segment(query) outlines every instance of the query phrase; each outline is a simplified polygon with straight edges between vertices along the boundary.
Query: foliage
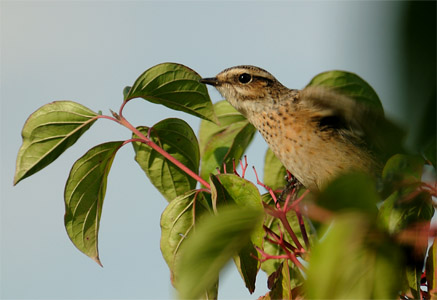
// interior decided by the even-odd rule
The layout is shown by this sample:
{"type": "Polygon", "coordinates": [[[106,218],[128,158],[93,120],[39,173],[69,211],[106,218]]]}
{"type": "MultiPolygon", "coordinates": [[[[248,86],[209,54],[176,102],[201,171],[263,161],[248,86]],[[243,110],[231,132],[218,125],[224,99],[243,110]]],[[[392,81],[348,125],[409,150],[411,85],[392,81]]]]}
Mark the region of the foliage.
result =
{"type": "MultiPolygon", "coordinates": [[[[398,154],[391,157],[386,164],[379,182],[365,174],[351,173],[340,176],[319,193],[310,193],[291,180],[283,166],[269,149],[264,159],[264,179],[256,183],[268,191],[262,196],[255,185],[244,178],[248,166],[246,157],[241,160],[255,133],[254,127],[225,100],[212,104],[205,86],[196,72],[180,64],[164,63],[146,70],[131,86],[124,89],[124,98],[118,113],[112,112],[112,116],[96,113],[73,101],[58,101],[45,105],[32,114],[23,126],[23,143],[18,153],[14,184],[36,173],[54,161],[99,119],[109,119],[129,129],[132,136],[124,141],[107,142],[93,147],[73,164],[65,189],[65,227],[72,242],[82,252],[100,264],[98,252],[98,235],[107,177],[118,148],[132,142],[136,161],[152,183],[169,203],[161,217],[161,252],[171,272],[171,280],[182,298],[217,298],[219,272],[232,259],[250,293],[255,292],[255,282],[259,269],[267,273],[269,292],[261,299],[328,298],[364,298],[429,297],[436,292],[436,228],[430,228],[430,221],[434,213],[435,203],[431,198],[437,194],[436,186],[421,181],[421,177],[426,161],[418,155],[398,154]],[[191,114],[202,119],[198,137],[185,121],[173,118],[163,120],[152,126],[134,126],[123,117],[125,104],[136,98],[140,98],[191,114]],[[427,242],[430,235],[435,239],[426,260],[427,242]],[[424,279],[429,290],[420,289],[424,279]],[[241,167],[240,174],[236,171],[238,163],[241,167]]],[[[316,75],[308,86],[333,90],[382,112],[380,100],[371,86],[357,75],[343,71],[330,71],[316,75]]],[[[391,124],[381,122],[381,131],[396,139],[400,136],[391,124]]]]}

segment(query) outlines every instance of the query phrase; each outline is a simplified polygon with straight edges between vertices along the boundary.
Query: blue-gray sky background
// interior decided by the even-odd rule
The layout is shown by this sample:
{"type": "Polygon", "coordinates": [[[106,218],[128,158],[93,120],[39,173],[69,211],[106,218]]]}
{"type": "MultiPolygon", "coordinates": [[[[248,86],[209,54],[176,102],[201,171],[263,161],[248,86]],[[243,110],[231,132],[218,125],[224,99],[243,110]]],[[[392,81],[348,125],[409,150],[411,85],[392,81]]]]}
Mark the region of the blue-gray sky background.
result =
{"type": "MultiPolygon", "coordinates": [[[[403,95],[400,86],[402,79],[399,63],[402,59],[398,29],[402,22],[407,2],[349,1],[237,1],[3,1],[1,5],[1,78],[1,263],[0,294],[3,299],[164,299],[175,297],[169,279],[169,272],[159,250],[160,229],[159,224],[160,215],[167,203],[152,186],[134,160],[131,145],[124,146],[116,156],[110,174],[100,227],[99,246],[103,269],[79,252],[69,240],[63,225],[63,189],[72,163],[91,147],[101,142],[130,138],[130,132],[106,120],[100,120],[71,148],[50,166],[12,187],[16,155],[21,143],[21,129],[28,116],[42,105],[55,100],[74,100],[96,111],[117,110],[122,100],[122,89],[131,84],[145,70],[161,62],[178,62],[188,66],[204,76],[213,76],[223,69],[234,65],[251,64],[267,69],[289,88],[302,88],[319,72],[334,69],[348,70],[358,74],[370,83],[379,95],[388,115],[405,124],[407,114],[398,101],[403,95]]],[[[129,102],[124,114],[135,125],[151,125],[168,116],[186,119],[197,133],[199,119],[141,100],[129,102]]],[[[236,271],[230,266],[222,277],[219,298],[224,299],[255,299],[267,292],[265,276],[259,275],[255,294],[250,296],[236,271]]],[[[261,173],[266,145],[258,135],[247,153],[249,162],[261,173]]],[[[219,94],[211,89],[210,94],[214,102],[220,100],[219,94]]]]}

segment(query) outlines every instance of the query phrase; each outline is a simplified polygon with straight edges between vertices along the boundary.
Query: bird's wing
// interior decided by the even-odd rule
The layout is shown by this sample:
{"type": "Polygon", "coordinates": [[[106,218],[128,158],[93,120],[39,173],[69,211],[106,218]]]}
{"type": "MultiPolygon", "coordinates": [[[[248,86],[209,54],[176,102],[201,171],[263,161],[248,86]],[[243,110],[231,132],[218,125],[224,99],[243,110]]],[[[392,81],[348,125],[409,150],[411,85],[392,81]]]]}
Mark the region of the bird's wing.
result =
{"type": "Polygon", "coordinates": [[[386,157],[400,151],[404,133],[401,129],[385,118],[383,111],[379,111],[364,102],[359,102],[352,98],[329,89],[321,87],[307,87],[301,91],[301,102],[318,111],[317,121],[321,129],[334,130],[338,132],[354,143],[365,144],[373,151],[382,154],[386,157]]]}

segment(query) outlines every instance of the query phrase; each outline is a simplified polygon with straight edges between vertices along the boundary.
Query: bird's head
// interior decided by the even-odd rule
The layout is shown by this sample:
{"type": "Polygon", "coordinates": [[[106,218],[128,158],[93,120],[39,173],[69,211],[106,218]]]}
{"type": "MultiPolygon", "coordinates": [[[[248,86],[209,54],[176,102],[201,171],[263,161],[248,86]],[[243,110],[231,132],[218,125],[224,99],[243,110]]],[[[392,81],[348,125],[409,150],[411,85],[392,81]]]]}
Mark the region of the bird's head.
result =
{"type": "Polygon", "coordinates": [[[245,115],[249,110],[256,109],[262,109],[263,105],[267,105],[275,103],[281,100],[281,96],[289,90],[285,87],[272,75],[268,72],[258,67],[252,66],[236,66],[224,70],[215,77],[211,78],[202,78],[200,82],[214,86],[226,100],[238,110],[245,115]]]}

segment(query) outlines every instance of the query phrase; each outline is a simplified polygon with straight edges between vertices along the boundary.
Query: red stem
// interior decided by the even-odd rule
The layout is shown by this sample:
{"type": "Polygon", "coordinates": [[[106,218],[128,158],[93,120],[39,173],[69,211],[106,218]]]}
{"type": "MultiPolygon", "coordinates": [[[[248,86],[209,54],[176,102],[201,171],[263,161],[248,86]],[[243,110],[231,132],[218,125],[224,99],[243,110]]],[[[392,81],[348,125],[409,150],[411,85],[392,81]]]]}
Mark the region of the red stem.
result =
{"type": "Polygon", "coordinates": [[[203,185],[209,190],[211,189],[209,183],[202,179],[199,175],[195,173],[180,162],[163,149],[157,145],[151,140],[145,136],[136,128],[131,124],[121,115],[123,108],[127,101],[125,101],[122,105],[120,109],[120,115],[118,115],[118,119],[116,118],[104,115],[100,115],[96,116],[96,119],[100,118],[107,119],[114,121],[124,126],[130,130],[140,138],[136,139],[146,144],[159,153],[178,167],[187,174],[199,182],[203,185]]]}
{"type": "Polygon", "coordinates": [[[295,212],[298,219],[298,220],[302,235],[303,238],[307,249],[310,249],[310,246],[308,237],[304,222],[302,215],[300,212],[299,207],[296,207],[295,212]]]}
{"type": "Polygon", "coordinates": [[[180,162],[152,141],[145,136],[136,128],[131,124],[123,117],[120,117],[119,123],[129,129],[141,139],[146,144],[166,158],[178,167],[187,174],[199,182],[203,185],[208,189],[211,188],[208,182],[202,179],[199,175],[195,173],[180,162]]]}
{"type": "Polygon", "coordinates": [[[301,252],[305,252],[304,248],[303,247],[299,241],[296,235],[292,229],[286,217],[286,213],[282,213],[278,215],[278,216],[284,227],[287,231],[291,237],[293,241],[297,247],[301,252]]]}

